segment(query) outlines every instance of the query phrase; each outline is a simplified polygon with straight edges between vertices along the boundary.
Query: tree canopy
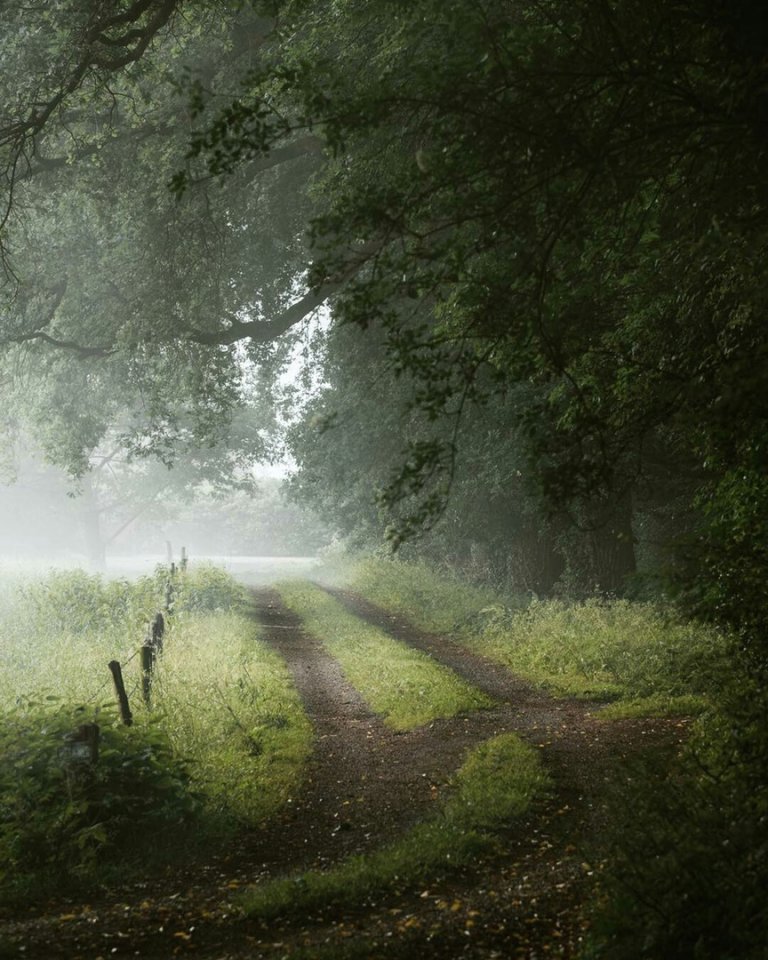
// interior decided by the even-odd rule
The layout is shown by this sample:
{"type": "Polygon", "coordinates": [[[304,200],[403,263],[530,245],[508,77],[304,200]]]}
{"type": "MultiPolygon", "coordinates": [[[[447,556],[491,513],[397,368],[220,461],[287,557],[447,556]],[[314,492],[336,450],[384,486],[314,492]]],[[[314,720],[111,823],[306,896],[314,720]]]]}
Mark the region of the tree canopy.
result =
{"type": "MultiPolygon", "coordinates": [[[[763,22],[750,2],[615,3],[379,2],[241,4],[206,2],[62,3],[3,10],[4,82],[0,146],[7,190],[1,243],[7,277],[2,315],[5,378],[50,456],[82,474],[95,447],[112,435],[133,453],[171,459],[179,445],[222,442],[237,408],[251,405],[254,370],[274,371],[294,355],[308,318],[326,303],[332,325],[376,330],[380,368],[390,371],[401,397],[385,415],[406,440],[390,476],[378,475],[382,502],[394,510],[389,534],[396,544],[443,514],[472,411],[501,411],[530,492],[556,511],[579,512],[588,524],[626,496],[679,503],[681,492],[701,523],[697,551],[711,565],[710,537],[746,509],[751,530],[764,463],[766,345],[763,332],[765,197],[761,173],[765,140],[763,22]],[[399,431],[400,413],[433,427],[399,431]]],[[[765,558],[748,552],[740,539],[732,563],[763,571],[765,558]]]]}

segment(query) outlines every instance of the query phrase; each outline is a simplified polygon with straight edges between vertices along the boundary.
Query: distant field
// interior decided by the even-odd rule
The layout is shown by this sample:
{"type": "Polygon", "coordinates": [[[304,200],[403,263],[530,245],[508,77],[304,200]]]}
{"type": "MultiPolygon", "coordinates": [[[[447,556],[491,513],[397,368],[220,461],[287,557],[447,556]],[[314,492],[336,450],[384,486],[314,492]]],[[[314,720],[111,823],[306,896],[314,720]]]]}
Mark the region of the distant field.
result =
{"type": "MultiPolygon", "coordinates": [[[[190,553],[190,566],[204,562],[213,564],[225,570],[239,581],[247,585],[257,585],[298,577],[305,577],[321,563],[315,557],[274,557],[252,556],[198,555],[190,553]]],[[[59,558],[51,561],[14,558],[10,556],[0,557],[0,573],[15,575],[39,575],[53,569],[89,569],[83,558],[59,558]]],[[[132,579],[152,574],[156,567],[167,562],[166,554],[148,554],[139,556],[109,557],[104,575],[110,578],[118,577],[132,579]]]]}

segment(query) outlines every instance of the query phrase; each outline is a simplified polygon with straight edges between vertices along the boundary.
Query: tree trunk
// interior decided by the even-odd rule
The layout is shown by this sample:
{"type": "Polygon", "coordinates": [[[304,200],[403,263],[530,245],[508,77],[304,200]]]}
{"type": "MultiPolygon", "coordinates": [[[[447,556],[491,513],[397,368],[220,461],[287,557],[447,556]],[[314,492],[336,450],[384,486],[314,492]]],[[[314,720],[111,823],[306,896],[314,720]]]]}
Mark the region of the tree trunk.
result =
{"type": "Polygon", "coordinates": [[[83,490],[81,502],[80,522],[84,537],[85,550],[89,565],[95,572],[103,572],[106,567],[106,549],[101,528],[101,520],[99,506],[90,476],[86,474],[83,479],[83,490]]]}
{"type": "Polygon", "coordinates": [[[509,556],[509,574],[514,589],[525,592],[531,592],[539,596],[550,596],[555,585],[565,571],[565,556],[556,541],[555,531],[549,521],[532,519],[525,522],[523,528],[515,537],[509,556]]]}
{"type": "Polygon", "coordinates": [[[621,594],[626,586],[627,578],[636,573],[635,540],[632,528],[632,503],[631,494],[627,493],[613,500],[594,505],[590,512],[592,521],[589,538],[591,559],[595,584],[599,592],[612,595],[621,594]]]}

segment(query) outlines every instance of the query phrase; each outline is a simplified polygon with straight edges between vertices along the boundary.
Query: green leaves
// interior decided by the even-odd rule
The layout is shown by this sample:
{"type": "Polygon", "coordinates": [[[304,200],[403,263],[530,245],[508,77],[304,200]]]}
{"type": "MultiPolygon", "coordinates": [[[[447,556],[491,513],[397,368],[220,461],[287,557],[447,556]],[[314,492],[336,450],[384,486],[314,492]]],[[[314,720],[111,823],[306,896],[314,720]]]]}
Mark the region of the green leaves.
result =
{"type": "Polygon", "coordinates": [[[147,853],[158,841],[156,831],[162,831],[165,844],[172,832],[179,836],[199,805],[191,790],[186,766],[173,753],[168,740],[157,725],[145,725],[142,730],[119,727],[115,715],[57,704],[36,705],[30,702],[4,714],[0,742],[0,860],[9,867],[0,877],[0,896],[6,901],[48,894],[66,877],[68,884],[86,882],[127,856],[136,857],[147,853]],[[101,737],[98,763],[92,767],[73,767],[64,748],[66,737],[84,721],[99,722],[101,737]]]}

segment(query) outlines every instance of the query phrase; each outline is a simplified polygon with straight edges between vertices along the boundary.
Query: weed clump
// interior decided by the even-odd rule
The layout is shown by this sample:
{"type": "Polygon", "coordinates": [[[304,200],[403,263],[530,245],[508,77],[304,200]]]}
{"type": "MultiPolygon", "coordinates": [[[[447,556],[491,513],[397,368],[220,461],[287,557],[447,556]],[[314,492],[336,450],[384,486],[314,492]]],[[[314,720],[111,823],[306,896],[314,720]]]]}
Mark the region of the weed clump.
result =
{"type": "Polygon", "coordinates": [[[51,701],[44,703],[24,702],[14,710],[4,712],[0,732],[0,896],[5,902],[44,896],[65,885],[70,892],[112,874],[118,877],[140,861],[152,863],[175,848],[182,848],[201,816],[201,803],[193,788],[187,764],[175,754],[160,724],[146,724],[139,728],[119,727],[113,712],[75,708],[51,701]],[[67,740],[78,725],[96,721],[100,724],[100,739],[97,763],[72,756],[67,740]]]}

